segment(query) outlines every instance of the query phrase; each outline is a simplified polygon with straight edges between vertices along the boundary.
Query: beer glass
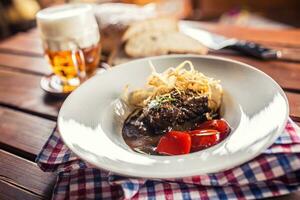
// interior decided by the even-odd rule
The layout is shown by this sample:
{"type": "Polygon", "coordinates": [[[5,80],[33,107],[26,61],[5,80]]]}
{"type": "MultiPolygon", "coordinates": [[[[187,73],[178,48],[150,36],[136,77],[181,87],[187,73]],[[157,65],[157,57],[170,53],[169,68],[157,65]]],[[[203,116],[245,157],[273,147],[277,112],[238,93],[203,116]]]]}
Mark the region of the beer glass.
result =
{"type": "Polygon", "coordinates": [[[100,38],[99,29],[91,6],[84,4],[71,4],[52,7],[42,10],[37,13],[37,24],[43,44],[45,55],[54,73],[48,77],[48,86],[46,90],[50,88],[51,92],[62,93],[68,93],[72,91],[82,83],[87,78],[93,75],[98,65],[100,58],[100,38]]]}

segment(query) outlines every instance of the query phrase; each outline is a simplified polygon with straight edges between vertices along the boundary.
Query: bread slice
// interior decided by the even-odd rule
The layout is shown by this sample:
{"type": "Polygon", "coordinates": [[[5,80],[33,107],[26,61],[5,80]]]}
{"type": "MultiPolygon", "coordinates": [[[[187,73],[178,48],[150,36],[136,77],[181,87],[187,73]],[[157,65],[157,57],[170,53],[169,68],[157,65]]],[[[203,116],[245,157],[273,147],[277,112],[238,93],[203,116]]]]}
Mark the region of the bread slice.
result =
{"type": "Polygon", "coordinates": [[[176,53],[180,54],[184,53],[199,54],[206,54],[208,50],[202,44],[195,40],[187,36],[182,33],[174,31],[157,31],[153,30],[149,31],[143,33],[137,34],[133,37],[129,38],[125,46],[125,51],[128,56],[135,57],[142,57],[160,55],[172,53],[176,53]]]}
{"type": "Polygon", "coordinates": [[[170,18],[164,17],[166,18],[155,18],[141,21],[133,23],[126,31],[123,36],[122,39],[122,41],[126,41],[132,38],[141,33],[142,33],[154,30],[165,31],[178,31],[178,20],[174,18],[170,18]]]}

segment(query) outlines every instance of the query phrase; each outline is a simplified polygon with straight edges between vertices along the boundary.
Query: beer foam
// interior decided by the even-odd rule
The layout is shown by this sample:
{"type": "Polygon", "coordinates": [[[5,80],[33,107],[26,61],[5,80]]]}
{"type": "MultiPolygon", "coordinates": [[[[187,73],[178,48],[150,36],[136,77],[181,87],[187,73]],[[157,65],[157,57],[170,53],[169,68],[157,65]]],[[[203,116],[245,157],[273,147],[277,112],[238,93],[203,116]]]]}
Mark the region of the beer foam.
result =
{"type": "Polygon", "coordinates": [[[91,46],[99,41],[100,37],[99,33],[99,29],[94,15],[92,6],[85,4],[70,4],[68,5],[56,6],[44,9],[37,13],[37,24],[40,31],[40,34],[44,42],[51,50],[63,50],[74,49],[76,45],[78,47],[83,48],[91,46]]]}

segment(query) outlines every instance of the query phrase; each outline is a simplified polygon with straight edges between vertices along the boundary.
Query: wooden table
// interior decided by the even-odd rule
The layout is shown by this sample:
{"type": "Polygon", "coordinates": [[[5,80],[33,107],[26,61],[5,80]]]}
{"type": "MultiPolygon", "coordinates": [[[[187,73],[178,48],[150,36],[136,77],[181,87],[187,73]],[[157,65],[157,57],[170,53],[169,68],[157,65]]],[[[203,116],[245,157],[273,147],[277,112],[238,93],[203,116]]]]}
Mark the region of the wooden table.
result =
{"type": "MultiPolygon", "coordinates": [[[[36,29],[21,33],[6,40],[0,43],[0,199],[49,199],[56,179],[56,175],[51,173],[45,173],[40,170],[34,162],[37,155],[45,142],[55,128],[57,115],[63,99],[48,95],[41,90],[39,83],[42,76],[50,73],[50,69],[45,59],[43,58],[41,44],[36,29]]],[[[246,57],[233,52],[215,52],[214,55],[218,55],[244,62],[254,66],[270,75],[273,79],[277,81],[285,91],[290,103],[290,115],[296,122],[300,123],[300,63],[277,61],[270,61],[266,62],[246,57]]],[[[221,33],[225,35],[259,42],[272,47],[281,48],[296,48],[300,49],[300,29],[286,30],[260,30],[245,28],[222,26],[203,23],[199,25],[211,31],[221,33]]],[[[278,198],[279,199],[300,199],[300,192],[278,198]]]]}

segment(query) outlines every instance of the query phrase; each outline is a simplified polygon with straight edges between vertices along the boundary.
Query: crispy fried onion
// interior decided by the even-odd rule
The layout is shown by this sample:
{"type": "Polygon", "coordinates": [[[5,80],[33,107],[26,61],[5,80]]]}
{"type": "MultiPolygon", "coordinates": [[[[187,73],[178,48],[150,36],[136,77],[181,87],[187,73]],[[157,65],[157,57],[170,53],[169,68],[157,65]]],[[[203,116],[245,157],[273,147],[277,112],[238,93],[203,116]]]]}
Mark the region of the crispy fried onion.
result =
{"type": "Polygon", "coordinates": [[[153,65],[151,61],[149,62],[152,72],[147,83],[146,88],[133,91],[127,95],[127,99],[128,103],[137,107],[143,107],[147,105],[152,100],[162,95],[166,95],[175,90],[180,94],[188,90],[194,91],[196,96],[207,96],[209,101],[209,107],[213,109],[213,110],[217,110],[220,105],[222,94],[222,87],[219,80],[215,80],[212,78],[206,76],[202,73],[195,70],[193,65],[191,61],[186,60],[174,68],[169,68],[162,73],[158,73],[153,65]],[[187,65],[189,68],[185,69],[187,65]]]}

